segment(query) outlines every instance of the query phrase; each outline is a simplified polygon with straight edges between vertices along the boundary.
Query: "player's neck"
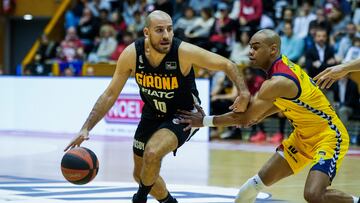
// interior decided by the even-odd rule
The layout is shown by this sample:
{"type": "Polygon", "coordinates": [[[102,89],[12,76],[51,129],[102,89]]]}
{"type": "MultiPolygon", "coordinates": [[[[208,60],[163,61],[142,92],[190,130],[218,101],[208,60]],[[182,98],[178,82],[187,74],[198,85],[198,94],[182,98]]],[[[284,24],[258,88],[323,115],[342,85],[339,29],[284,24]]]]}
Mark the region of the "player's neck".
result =
{"type": "Polygon", "coordinates": [[[145,54],[147,59],[149,62],[153,67],[157,67],[161,62],[165,56],[167,54],[160,53],[150,45],[149,45],[147,50],[145,50],[145,54]]]}
{"type": "Polygon", "coordinates": [[[271,58],[270,59],[266,65],[265,63],[265,66],[263,68],[267,73],[272,67],[275,62],[280,56],[280,55],[281,54],[277,55],[271,58]]]}

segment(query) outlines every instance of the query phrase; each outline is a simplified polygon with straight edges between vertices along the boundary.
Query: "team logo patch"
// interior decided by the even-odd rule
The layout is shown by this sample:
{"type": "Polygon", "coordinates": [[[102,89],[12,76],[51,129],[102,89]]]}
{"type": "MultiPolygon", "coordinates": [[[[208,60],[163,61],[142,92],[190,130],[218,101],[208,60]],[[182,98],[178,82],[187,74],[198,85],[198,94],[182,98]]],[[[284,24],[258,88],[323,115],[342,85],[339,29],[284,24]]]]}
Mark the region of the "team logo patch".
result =
{"type": "Polygon", "coordinates": [[[165,65],[165,69],[168,70],[173,70],[177,69],[177,63],[172,61],[168,62],[166,62],[165,65]]]}

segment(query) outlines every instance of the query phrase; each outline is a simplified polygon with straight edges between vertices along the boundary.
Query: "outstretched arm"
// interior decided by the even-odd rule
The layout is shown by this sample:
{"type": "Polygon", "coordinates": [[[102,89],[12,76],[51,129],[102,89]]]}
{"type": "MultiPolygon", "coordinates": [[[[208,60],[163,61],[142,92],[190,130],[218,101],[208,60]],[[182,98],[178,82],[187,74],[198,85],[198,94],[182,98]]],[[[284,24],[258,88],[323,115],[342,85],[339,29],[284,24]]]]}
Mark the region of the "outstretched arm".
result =
{"type": "Polygon", "coordinates": [[[184,42],[180,46],[179,56],[182,60],[182,66],[181,64],[183,74],[186,75],[190,70],[190,68],[194,66],[211,70],[224,71],[228,77],[232,80],[238,91],[238,96],[233,105],[229,108],[235,112],[244,112],[247,108],[250,98],[250,94],[245,83],[243,75],[239,70],[236,64],[225,58],[219,55],[213,53],[194,45],[184,42]]]}
{"type": "Polygon", "coordinates": [[[356,71],[360,71],[360,59],[358,59],[344,64],[340,64],[326,69],[313,78],[317,81],[316,84],[320,86],[322,89],[331,87],[332,84],[336,81],[348,74],[348,73],[356,71]]]}
{"type": "Polygon", "coordinates": [[[204,116],[203,112],[193,113],[186,111],[179,111],[182,113],[180,123],[186,123],[190,124],[183,130],[187,130],[192,127],[215,126],[235,126],[233,125],[248,126],[258,122],[270,115],[279,111],[279,110],[273,103],[275,99],[280,97],[289,98],[294,98],[297,94],[299,90],[294,82],[282,76],[276,76],[271,79],[264,82],[258,93],[252,100],[247,111],[242,113],[229,112],[225,114],[213,116],[204,116]]]}
{"type": "Polygon", "coordinates": [[[109,85],[100,97],[99,97],[89,115],[87,119],[83,125],[79,133],[69,144],[64,151],[68,150],[68,149],[76,146],[80,146],[80,144],[85,140],[89,140],[88,136],[89,132],[104,116],[109,110],[112,106],[120,93],[132,71],[135,66],[135,56],[136,58],[135,48],[134,44],[128,46],[120,56],[118,60],[116,69],[112,79],[109,85]]]}
{"type": "Polygon", "coordinates": [[[124,50],[124,51],[120,56],[117,62],[117,66],[112,79],[109,85],[104,92],[98,99],[93,108],[82,128],[82,130],[86,130],[90,131],[103,117],[107,113],[114,103],[124,86],[132,71],[135,66],[136,56],[135,46],[136,45],[132,44],[124,50]]]}

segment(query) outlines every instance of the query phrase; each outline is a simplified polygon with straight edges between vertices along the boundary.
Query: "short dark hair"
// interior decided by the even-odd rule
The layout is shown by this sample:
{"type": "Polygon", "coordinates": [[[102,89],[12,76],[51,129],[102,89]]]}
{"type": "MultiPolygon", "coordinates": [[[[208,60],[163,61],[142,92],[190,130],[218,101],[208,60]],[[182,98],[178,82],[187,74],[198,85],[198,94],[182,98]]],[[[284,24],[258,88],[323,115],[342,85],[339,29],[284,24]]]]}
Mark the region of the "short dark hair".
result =
{"type": "Polygon", "coordinates": [[[284,27],[287,23],[288,24],[292,27],[290,28],[293,28],[293,23],[290,21],[286,21],[285,23],[284,21],[284,27]]]}

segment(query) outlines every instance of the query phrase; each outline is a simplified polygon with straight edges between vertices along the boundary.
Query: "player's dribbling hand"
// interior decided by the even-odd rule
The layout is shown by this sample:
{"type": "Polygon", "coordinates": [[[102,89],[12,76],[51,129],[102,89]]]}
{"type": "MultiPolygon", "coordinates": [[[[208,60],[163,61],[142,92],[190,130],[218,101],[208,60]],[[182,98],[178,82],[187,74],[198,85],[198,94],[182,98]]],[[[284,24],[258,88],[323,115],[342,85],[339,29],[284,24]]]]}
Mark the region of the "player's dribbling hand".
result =
{"type": "Polygon", "coordinates": [[[64,151],[68,151],[66,150],[71,149],[75,147],[79,147],[84,140],[88,140],[89,138],[89,131],[87,130],[81,130],[75,138],[73,138],[73,139],[64,150],[64,151]]]}
{"type": "Polygon", "coordinates": [[[341,65],[337,65],[326,69],[317,75],[314,79],[315,80],[317,85],[321,87],[322,89],[331,87],[332,84],[336,81],[345,76],[347,73],[341,65]]]}
{"type": "Polygon", "coordinates": [[[199,105],[195,105],[195,107],[197,110],[197,112],[192,112],[183,110],[179,110],[177,111],[181,113],[180,116],[179,123],[185,124],[189,124],[182,130],[186,131],[189,130],[193,127],[203,127],[203,119],[205,115],[204,111],[203,110],[199,105]]]}
{"type": "Polygon", "coordinates": [[[248,106],[251,97],[249,92],[245,93],[242,93],[238,96],[236,98],[234,102],[234,103],[228,108],[234,112],[245,112],[248,106]]]}

